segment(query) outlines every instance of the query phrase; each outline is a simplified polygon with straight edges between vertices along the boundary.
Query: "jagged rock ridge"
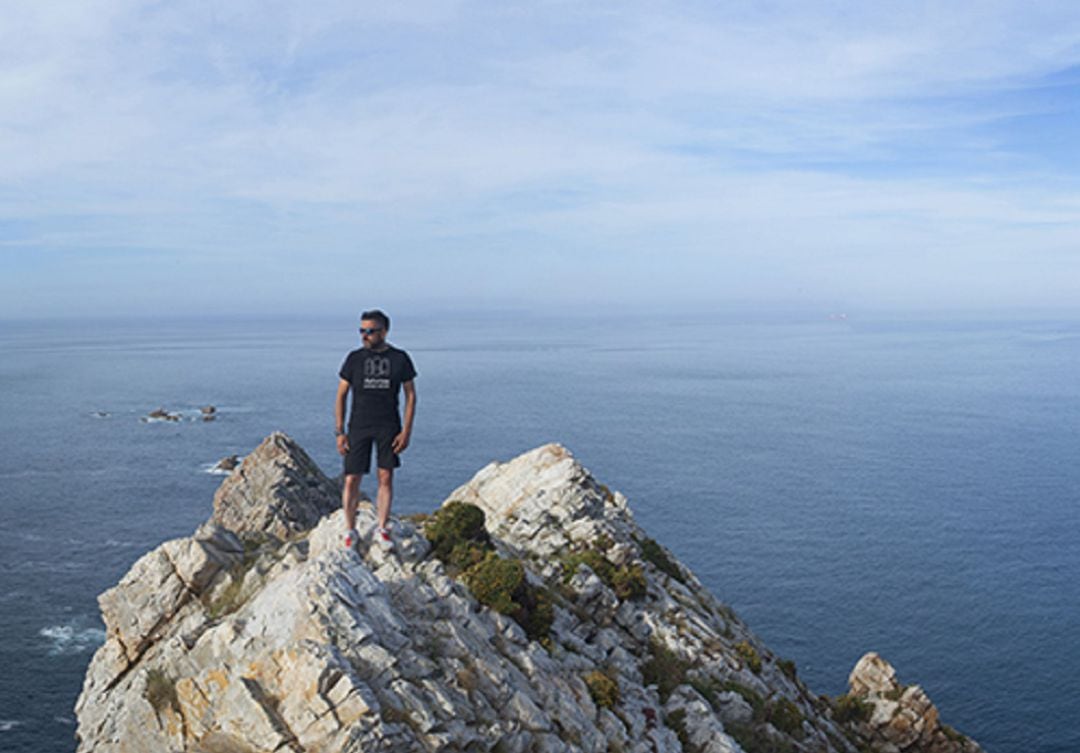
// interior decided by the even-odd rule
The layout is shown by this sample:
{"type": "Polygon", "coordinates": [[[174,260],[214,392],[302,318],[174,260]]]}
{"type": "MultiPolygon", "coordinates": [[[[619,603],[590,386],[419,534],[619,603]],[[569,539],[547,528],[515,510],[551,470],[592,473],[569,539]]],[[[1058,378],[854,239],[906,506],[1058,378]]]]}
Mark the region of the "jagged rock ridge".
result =
{"type": "MultiPolygon", "coordinates": [[[[250,454],[215,495],[214,516],[191,537],[167,542],[140,559],[118,585],[99,597],[108,637],[91,662],[77,707],[79,751],[506,751],[707,751],[711,753],[799,751],[975,753],[979,746],[937,723],[937,712],[917,687],[896,691],[892,670],[882,659],[865,657],[852,675],[853,695],[838,705],[815,695],[797,678],[793,664],[776,658],[737,616],[637,525],[624,497],[600,484],[560,445],[544,445],[507,463],[489,465],[448,498],[479,506],[498,556],[520,560],[530,584],[553,603],[551,624],[542,640],[531,640],[517,620],[482,605],[431,551],[420,521],[395,521],[396,552],[344,550],[334,485],[290,438],[275,432],[250,454]],[[630,574],[631,588],[613,587],[608,569],[630,574]]],[[[373,526],[371,506],[361,506],[358,524],[373,526]]]]}

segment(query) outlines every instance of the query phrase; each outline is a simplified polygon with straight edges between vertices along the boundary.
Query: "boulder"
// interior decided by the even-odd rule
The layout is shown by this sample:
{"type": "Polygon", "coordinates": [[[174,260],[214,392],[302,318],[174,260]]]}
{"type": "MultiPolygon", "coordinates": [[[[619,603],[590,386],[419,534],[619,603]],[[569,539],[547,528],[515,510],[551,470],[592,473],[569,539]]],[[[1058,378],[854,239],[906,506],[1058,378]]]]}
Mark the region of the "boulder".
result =
{"type": "Polygon", "coordinates": [[[241,456],[233,454],[222,458],[209,470],[212,472],[230,472],[234,470],[241,464],[241,456]]]}
{"type": "Polygon", "coordinates": [[[269,537],[283,540],[314,528],[321,518],[341,506],[339,490],[298,444],[284,433],[276,432],[266,438],[222,483],[214,497],[212,521],[246,539],[269,537]]]}
{"type": "Polygon", "coordinates": [[[939,722],[939,712],[919,685],[905,686],[898,682],[894,667],[875,652],[867,652],[856,664],[849,676],[850,695],[873,707],[868,719],[857,722],[855,726],[860,736],[868,740],[872,749],[897,753],[980,753],[982,749],[977,743],[951,728],[939,722]]]}

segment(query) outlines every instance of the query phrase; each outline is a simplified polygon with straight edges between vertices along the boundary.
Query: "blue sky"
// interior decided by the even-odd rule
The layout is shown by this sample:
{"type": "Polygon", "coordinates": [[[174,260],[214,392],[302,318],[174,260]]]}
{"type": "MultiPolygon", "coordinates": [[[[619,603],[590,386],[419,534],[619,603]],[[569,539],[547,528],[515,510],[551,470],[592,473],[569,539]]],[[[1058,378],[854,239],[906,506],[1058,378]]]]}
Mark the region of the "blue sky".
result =
{"type": "Polygon", "coordinates": [[[210,3],[105,1],[22,3],[4,8],[0,33],[0,318],[104,314],[349,313],[368,305],[421,308],[791,305],[812,309],[1070,307],[1080,300],[1080,6],[1071,3],[615,2],[210,3]]]}

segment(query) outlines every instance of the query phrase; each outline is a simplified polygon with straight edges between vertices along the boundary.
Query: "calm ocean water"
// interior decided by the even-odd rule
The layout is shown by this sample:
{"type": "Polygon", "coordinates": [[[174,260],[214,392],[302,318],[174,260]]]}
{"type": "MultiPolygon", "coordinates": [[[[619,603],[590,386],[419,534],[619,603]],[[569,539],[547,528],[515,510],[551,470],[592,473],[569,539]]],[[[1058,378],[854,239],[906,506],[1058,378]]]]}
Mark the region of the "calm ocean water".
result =
{"type": "MultiPolygon", "coordinates": [[[[398,316],[390,340],[410,351],[420,372],[417,428],[398,477],[396,513],[429,511],[482,466],[552,440],[564,443],[601,481],[625,492],[640,523],[674,551],[778,653],[795,660],[802,676],[817,693],[841,693],[853,663],[869,649],[894,663],[902,681],[922,684],[950,724],[978,739],[990,753],[1073,753],[1080,748],[1074,701],[1080,694],[1080,612],[1080,321],[956,322],[891,320],[752,324],[688,318],[669,321],[613,319],[579,322],[523,317],[416,319],[398,316]]],[[[204,469],[225,454],[245,453],[275,428],[289,432],[332,474],[338,473],[331,412],[338,365],[357,337],[353,321],[264,321],[0,324],[0,751],[73,751],[74,705],[90,655],[104,637],[95,595],[114,584],[141,554],[168,538],[187,535],[209,515],[218,478],[204,469]],[[219,407],[216,422],[142,423],[138,417],[159,406],[190,413],[206,403],[219,407]]]]}

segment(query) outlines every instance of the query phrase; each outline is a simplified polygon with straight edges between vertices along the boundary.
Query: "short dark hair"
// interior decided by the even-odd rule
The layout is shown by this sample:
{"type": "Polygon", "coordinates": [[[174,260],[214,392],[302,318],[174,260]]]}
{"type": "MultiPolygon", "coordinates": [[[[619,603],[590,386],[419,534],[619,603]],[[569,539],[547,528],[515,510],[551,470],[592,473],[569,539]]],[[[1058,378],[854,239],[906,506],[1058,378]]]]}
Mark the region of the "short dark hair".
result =
{"type": "Polygon", "coordinates": [[[370,320],[379,322],[382,328],[388,331],[390,328],[390,319],[385,313],[378,309],[371,310],[362,312],[360,317],[361,321],[366,320],[370,320]]]}

